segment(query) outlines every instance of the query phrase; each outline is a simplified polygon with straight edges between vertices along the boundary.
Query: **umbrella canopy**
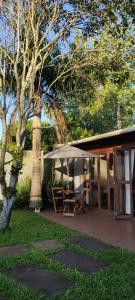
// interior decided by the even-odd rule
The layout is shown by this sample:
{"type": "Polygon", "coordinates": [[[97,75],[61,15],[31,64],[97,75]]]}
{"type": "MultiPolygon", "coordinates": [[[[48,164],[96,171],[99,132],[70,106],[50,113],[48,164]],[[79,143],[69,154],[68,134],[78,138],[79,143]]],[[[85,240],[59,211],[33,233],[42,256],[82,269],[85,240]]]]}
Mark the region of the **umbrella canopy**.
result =
{"type": "Polygon", "coordinates": [[[53,151],[43,156],[44,159],[55,159],[60,158],[58,159],[64,158],[62,159],[67,158],[93,158],[97,156],[93,154],[72,146],[67,145],[65,146],[64,146],[53,151]]]}

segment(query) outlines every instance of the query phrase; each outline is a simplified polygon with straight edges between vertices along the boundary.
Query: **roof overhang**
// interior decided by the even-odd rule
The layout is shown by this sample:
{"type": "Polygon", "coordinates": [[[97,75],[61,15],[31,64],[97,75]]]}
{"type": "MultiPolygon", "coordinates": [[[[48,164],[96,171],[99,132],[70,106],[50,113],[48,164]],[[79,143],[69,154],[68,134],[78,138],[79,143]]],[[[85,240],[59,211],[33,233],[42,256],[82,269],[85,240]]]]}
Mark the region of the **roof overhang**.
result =
{"type": "Polygon", "coordinates": [[[113,131],[98,135],[82,139],[78,140],[74,140],[74,141],[67,143],[70,145],[77,145],[86,143],[91,142],[96,142],[96,141],[105,139],[113,137],[117,137],[130,133],[134,132],[135,134],[135,126],[133,126],[131,127],[119,130],[113,131]]]}

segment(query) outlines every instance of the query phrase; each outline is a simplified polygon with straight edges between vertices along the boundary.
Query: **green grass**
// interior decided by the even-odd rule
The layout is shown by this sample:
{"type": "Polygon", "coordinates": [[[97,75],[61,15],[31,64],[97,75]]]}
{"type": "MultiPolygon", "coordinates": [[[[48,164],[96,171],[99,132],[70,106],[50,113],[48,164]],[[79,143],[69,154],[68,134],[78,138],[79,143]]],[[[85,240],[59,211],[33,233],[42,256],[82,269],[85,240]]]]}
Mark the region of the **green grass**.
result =
{"type": "Polygon", "coordinates": [[[40,295],[34,291],[26,288],[26,287],[14,280],[10,279],[6,276],[5,271],[11,267],[21,264],[27,263],[37,265],[44,269],[53,271],[62,275],[62,276],[73,280],[74,284],[72,288],[65,292],[49,299],[61,300],[75,300],[79,298],[79,300],[125,300],[123,299],[131,300],[135,299],[135,254],[113,247],[111,247],[107,250],[101,253],[96,253],[85,250],[78,246],[73,245],[65,239],[72,235],[79,234],[76,232],[68,229],[62,226],[52,223],[41,217],[26,211],[14,211],[12,217],[10,228],[7,232],[0,233],[0,247],[6,246],[17,245],[15,244],[27,245],[29,251],[27,255],[23,256],[16,256],[0,257],[0,294],[2,294],[5,299],[12,300],[33,300],[48,299],[46,296],[40,295]],[[48,239],[55,239],[62,242],[65,248],[71,249],[76,252],[84,254],[91,257],[94,257],[105,262],[107,266],[103,269],[92,275],[88,275],[78,272],[80,271],[65,268],[64,266],[51,260],[48,255],[53,252],[53,250],[43,251],[33,248],[31,244],[32,242],[41,241],[48,239]]]}

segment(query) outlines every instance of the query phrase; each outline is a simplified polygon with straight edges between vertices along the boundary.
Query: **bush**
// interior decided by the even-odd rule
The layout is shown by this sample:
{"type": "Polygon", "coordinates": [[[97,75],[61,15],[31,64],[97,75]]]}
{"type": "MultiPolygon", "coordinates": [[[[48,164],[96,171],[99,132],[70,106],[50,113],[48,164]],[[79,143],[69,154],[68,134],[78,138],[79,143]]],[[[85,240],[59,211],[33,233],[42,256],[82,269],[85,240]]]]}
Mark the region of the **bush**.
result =
{"type": "Polygon", "coordinates": [[[61,179],[55,179],[53,183],[53,187],[63,187],[65,189],[69,188],[68,187],[68,181],[61,179]]]}
{"type": "Polygon", "coordinates": [[[16,208],[24,208],[29,206],[30,195],[31,187],[31,179],[29,177],[25,177],[25,179],[18,183],[17,186],[17,191],[15,205],[16,208]]]}

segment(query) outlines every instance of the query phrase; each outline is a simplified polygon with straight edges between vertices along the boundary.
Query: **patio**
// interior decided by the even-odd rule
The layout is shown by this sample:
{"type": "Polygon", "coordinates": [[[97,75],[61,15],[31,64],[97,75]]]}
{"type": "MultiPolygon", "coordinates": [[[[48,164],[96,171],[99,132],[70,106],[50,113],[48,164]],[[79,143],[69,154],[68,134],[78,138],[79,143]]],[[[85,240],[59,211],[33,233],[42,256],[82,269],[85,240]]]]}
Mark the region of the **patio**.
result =
{"type": "Polygon", "coordinates": [[[47,210],[40,213],[40,215],[54,222],[79,231],[83,233],[87,234],[98,239],[100,239],[115,246],[116,246],[135,252],[135,219],[115,220],[112,213],[104,210],[93,209],[89,208],[91,209],[87,209],[87,212],[73,217],[65,217],[60,213],[56,213],[51,210],[47,210]]]}

